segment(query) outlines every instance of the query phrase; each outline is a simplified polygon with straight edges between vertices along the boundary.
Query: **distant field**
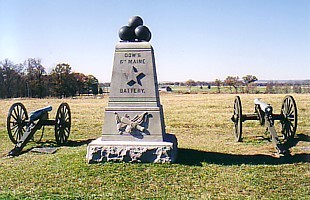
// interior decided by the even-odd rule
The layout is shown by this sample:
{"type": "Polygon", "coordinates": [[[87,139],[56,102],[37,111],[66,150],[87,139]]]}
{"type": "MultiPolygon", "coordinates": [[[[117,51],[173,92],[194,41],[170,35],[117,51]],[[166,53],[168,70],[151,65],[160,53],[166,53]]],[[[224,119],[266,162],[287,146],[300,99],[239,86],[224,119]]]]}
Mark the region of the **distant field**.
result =
{"type": "MultiPolygon", "coordinates": [[[[236,143],[232,134],[233,124],[230,119],[235,95],[231,94],[171,94],[161,93],[161,101],[163,105],[167,132],[175,134],[178,139],[179,147],[179,153],[177,163],[173,164],[135,164],[123,163],[87,164],[85,159],[87,143],[101,136],[104,113],[104,109],[107,104],[108,97],[99,98],[67,99],[20,99],[0,100],[0,163],[0,199],[133,199],[308,199],[310,188],[310,142],[310,94],[292,94],[297,102],[299,119],[297,134],[290,148],[291,156],[278,158],[275,153],[274,147],[265,134],[265,128],[260,126],[258,122],[244,122],[243,143],[236,143]],[[68,145],[60,148],[55,154],[41,154],[29,152],[32,147],[41,146],[55,146],[54,130],[47,127],[41,143],[32,142],[25,147],[23,155],[13,158],[4,157],[14,146],[9,140],[6,131],[6,116],[10,106],[17,101],[22,102],[29,112],[42,106],[53,105],[53,110],[49,116],[54,119],[57,108],[61,102],[67,102],[71,107],[73,123],[68,145]]],[[[284,95],[248,94],[241,94],[243,113],[252,113],[254,108],[253,101],[256,96],[273,105],[275,113],[279,113],[284,95]]],[[[277,132],[281,126],[277,123],[277,132]]]]}
{"type": "MultiPolygon", "coordinates": [[[[285,85],[283,86],[274,86],[273,88],[274,92],[266,92],[266,86],[261,86],[249,87],[249,92],[245,92],[246,90],[246,86],[238,87],[238,93],[248,93],[255,94],[260,93],[258,94],[270,93],[283,94],[295,91],[293,86],[285,85]]],[[[187,86],[168,86],[171,87],[172,91],[176,93],[194,93],[213,94],[217,94],[218,92],[218,87],[216,86],[211,86],[209,89],[208,86],[193,86],[190,88],[187,86]]],[[[228,94],[235,93],[235,89],[233,87],[231,88],[228,86],[221,86],[220,89],[220,93],[224,94],[228,94]]],[[[309,93],[309,86],[300,86],[300,92],[298,93],[309,93]]]]}

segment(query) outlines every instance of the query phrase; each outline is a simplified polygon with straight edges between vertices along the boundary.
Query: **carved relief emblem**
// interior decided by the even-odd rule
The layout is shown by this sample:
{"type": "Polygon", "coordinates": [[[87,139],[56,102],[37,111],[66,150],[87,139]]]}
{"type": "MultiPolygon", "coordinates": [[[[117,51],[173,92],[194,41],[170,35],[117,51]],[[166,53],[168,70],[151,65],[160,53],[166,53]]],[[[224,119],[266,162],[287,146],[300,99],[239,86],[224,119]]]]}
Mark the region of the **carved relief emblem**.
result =
{"type": "Polygon", "coordinates": [[[141,78],[142,80],[145,76],[145,74],[143,73],[139,73],[137,68],[133,66],[132,67],[129,73],[129,82],[128,80],[127,85],[132,86],[136,84],[136,83],[140,85],[141,87],[142,85],[141,78]]]}
{"type": "Polygon", "coordinates": [[[148,114],[147,112],[143,112],[143,113],[139,115],[135,115],[133,119],[129,119],[131,118],[126,114],[124,114],[124,116],[120,118],[118,114],[119,113],[114,112],[117,126],[117,130],[119,131],[119,134],[128,133],[130,134],[136,131],[144,132],[146,128],[146,124],[148,116],[148,114]]]}

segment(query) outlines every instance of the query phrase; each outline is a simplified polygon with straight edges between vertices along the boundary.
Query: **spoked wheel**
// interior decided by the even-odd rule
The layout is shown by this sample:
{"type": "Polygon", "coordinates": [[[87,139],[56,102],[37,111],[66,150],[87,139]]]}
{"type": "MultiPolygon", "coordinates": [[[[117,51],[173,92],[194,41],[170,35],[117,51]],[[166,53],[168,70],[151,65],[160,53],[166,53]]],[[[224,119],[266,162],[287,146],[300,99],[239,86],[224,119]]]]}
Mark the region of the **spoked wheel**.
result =
{"type": "Polygon", "coordinates": [[[22,103],[14,103],[10,108],[8,113],[7,120],[7,129],[10,140],[15,144],[21,139],[23,135],[26,130],[26,120],[28,120],[28,115],[27,111],[25,107],[22,103]]]}
{"type": "Polygon", "coordinates": [[[240,142],[242,137],[242,110],[241,101],[239,96],[236,96],[235,99],[234,104],[234,108],[233,115],[231,119],[234,123],[234,132],[235,138],[237,142],[240,142]]]}
{"type": "Polygon", "coordinates": [[[55,130],[55,135],[56,141],[58,145],[63,145],[67,143],[70,134],[71,124],[71,113],[69,105],[66,103],[62,103],[59,107],[57,111],[56,117],[55,130]]]}
{"type": "Polygon", "coordinates": [[[282,129],[281,132],[283,135],[284,139],[293,139],[296,132],[297,126],[297,108],[296,103],[293,97],[289,95],[284,98],[281,110],[281,115],[283,116],[283,120],[281,120],[282,129]]]}

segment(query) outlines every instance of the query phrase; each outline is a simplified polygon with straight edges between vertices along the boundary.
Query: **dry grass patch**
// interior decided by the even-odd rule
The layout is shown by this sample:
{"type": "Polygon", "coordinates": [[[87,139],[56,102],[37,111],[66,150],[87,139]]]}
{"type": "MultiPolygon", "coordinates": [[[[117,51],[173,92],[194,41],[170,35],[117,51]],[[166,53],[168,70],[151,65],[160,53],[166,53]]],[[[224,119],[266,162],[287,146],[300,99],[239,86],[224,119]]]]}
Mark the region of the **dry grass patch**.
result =
{"type": "MultiPolygon", "coordinates": [[[[0,157],[0,199],[131,199],[155,199],[255,199],[306,199],[309,195],[309,171],[310,95],[300,95],[294,94],[298,108],[299,120],[297,133],[294,145],[290,149],[293,156],[286,158],[275,158],[273,144],[267,140],[268,135],[264,135],[264,128],[257,123],[244,122],[243,143],[236,143],[232,134],[233,124],[230,119],[233,108],[234,95],[198,94],[178,95],[173,94],[161,94],[161,101],[163,105],[167,132],[176,134],[179,142],[179,159],[176,164],[166,165],[114,163],[88,165],[85,161],[86,148],[87,142],[101,136],[104,113],[104,108],[107,104],[107,98],[99,99],[26,99],[0,100],[0,137],[1,141],[0,154],[3,155],[13,148],[13,144],[9,141],[6,131],[6,116],[10,106],[15,102],[19,101],[23,102],[29,112],[35,109],[49,105],[54,106],[49,118],[54,118],[59,104],[64,101],[69,103],[72,113],[72,131],[69,139],[72,145],[62,147],[54,154],[38,154],[27,152],[15,158],[0,157]]],[[[284,95],[259,95],[241,95],[244,113],[252,113],[254,109],[253,101],[255,97],[260,97],[265,101],[272,104],[276,114],[280,109],[284,95]]],[[[29,149],[34,146],[50,145],[51,141],[55,141],[53,129],[48,129],[41,143],[37,144],[32,142],[24,150],[29,149]]]]}

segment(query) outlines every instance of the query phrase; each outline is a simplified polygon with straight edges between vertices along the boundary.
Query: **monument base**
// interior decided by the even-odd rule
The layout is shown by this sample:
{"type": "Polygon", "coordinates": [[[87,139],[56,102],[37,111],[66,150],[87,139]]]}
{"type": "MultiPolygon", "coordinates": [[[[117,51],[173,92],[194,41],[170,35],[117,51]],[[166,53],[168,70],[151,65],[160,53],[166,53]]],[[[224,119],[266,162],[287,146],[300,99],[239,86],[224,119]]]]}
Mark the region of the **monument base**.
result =
{"type": "Polygon", "coordinates": [[[177,142],[175,136],[174,139],[176,140],[171,140],[171,142],[145,142],[123,141],[102,141],[102,138],[100,137],[89,144],[87,148],[87,153],[86,158],[88,163],[93,163],[116,162],[126,162],[149,163],[171,163],[175,162],[177,154],[177,142]]]}

